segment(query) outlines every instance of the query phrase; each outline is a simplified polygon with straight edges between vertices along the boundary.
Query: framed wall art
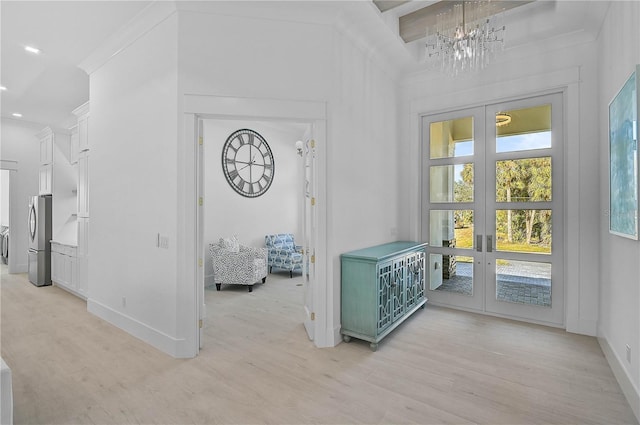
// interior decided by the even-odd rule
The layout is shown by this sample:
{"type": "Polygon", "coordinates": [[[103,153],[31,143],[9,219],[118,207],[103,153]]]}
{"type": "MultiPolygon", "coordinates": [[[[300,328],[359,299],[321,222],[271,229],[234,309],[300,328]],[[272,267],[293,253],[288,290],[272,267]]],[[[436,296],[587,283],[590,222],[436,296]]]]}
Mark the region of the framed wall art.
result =
{"type": "Polygon", "coordinates": [[[610,233],[624,237],[638,240],[638,200],[639,196],[638,177],[638,157],[637,126],[639,102],[638,93],[638,87],[640,83],[640,65],[637,65],[635,70],[609,105],[610,198],[610,229],[610,233]]]}

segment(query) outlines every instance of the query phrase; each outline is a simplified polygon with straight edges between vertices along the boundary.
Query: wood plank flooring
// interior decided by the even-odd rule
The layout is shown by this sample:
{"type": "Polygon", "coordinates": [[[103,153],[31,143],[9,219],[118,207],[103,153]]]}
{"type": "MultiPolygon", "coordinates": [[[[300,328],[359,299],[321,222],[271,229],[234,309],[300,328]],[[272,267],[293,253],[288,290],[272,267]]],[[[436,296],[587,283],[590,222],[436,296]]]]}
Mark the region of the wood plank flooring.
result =
{"type": "Polygon", "coordinates": [[[224,286],[219,293],[214,287],[206,290],[208,317],[205,323],[205,347],[196,359],[175,360],[86,312],[86,303],[56,287],[34,288],[24,275],[7,275],[5,267],[1,276],[1,354],[13,372],[14,423],[43,424],[95,424],[154,423],[177,424],[254,423],[283,424],[324,423],[328,424],[395,423],[445,424],[637,424],[595,338],[569,334],[560,330],[445,309],[427,305],[384,340],[374,354],[366,343],[358,340],[329,349],[317,349],[307,338],[301,322],[302,279],[273,274],[249,294],[244,287],[224,286]]]}

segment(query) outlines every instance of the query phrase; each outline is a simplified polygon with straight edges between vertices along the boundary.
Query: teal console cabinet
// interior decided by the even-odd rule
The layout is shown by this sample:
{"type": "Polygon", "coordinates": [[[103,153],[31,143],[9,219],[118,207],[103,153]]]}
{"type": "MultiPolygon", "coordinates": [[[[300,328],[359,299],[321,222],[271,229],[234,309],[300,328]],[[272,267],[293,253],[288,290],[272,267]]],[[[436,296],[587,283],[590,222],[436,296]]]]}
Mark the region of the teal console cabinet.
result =
{"type": "Polygon", "coordinates": [[[419,308],[423,308],[427,300],[425,296],[425,251],[426,243],[399,241],[349,252],[341,255],[341,333],[344,341],[349,342],[352,337],[369,341],[372,351],[376,351],[379,342],[419,308]]]}

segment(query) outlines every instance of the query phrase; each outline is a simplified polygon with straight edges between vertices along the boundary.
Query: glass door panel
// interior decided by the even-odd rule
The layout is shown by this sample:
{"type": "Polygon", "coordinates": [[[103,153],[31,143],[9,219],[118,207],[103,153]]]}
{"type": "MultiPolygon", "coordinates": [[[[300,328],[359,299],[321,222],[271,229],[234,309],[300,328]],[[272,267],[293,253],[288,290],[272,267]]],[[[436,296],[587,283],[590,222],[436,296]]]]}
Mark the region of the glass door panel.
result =
{"type": "Polygon", "coordinates": [[[427,261],[429,282],[427,289],[429,299],[436,304],[447,305],[555,325],[563,325],[563,210],[562,151],[563,141],[562,94],[554,94],[431,116],[422,117],[422,149],[423,155],[422,178],[422,239],[429,242],[427,261]]]}
{"type": "Polygon", "coordinates": [[[562,96],[557,94],[500,104],[487,106],[487,143],[486,156],[487,207],[485,270],[486,298],[485,309],[489,312],[557,325],[563,324],[563,315],[562,198],[562,139],[563,135],[562,116],[562,96]]]}
{"type": "Polygon", "coordinates": [[[427,189],[423,195],[423,215],[422,219],[423,239],[429,242],[427,262],[429,283],[427,287],[427,297],[436,303],[475,309],[481,309],[483,304],[483,291],[474,290],[477,260],[475,248],[476,234],[483,231],[482,227],[478,230],[476,222],[484,223],[484,179],[476,180],[476,167],[484,162],[483,136],[484,132],[484,108],[474,108],[447,114],[440,114],[423,118],[422,124],[423,154],[423,187],[427,189]]]}

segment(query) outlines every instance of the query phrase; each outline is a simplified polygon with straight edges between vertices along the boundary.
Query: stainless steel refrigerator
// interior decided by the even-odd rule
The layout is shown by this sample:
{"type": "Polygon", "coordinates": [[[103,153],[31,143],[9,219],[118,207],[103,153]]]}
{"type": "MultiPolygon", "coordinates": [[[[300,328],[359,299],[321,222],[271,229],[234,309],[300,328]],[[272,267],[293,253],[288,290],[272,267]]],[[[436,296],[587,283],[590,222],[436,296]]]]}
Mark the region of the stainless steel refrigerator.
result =
{"type": "Polygon", "coordinates": [[[52,235],[52,198],[49,194],[45,196],[31,196],[29,204],[29,216],[28,220],[29,240],[28,263],[28,275],[30,282],[37,286],[42,286],[51,285],[51,253],[50,242],[52,235]]]}

